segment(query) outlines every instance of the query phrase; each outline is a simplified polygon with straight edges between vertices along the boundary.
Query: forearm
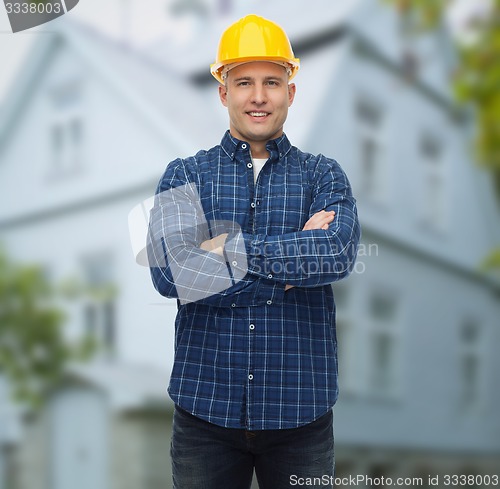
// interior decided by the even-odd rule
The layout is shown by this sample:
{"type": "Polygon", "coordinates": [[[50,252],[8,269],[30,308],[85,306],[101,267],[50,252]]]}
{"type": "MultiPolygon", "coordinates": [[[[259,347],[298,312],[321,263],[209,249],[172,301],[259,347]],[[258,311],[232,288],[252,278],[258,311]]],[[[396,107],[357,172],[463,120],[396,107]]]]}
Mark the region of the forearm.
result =
{"type": "Polygon", "coordinates": [[[245,247],[248,257],[248,273],[293,286],[310,287],[325,285],[341,279],[348,275],[354,266],[360,235],[360,229],[355,209],[351,213],[343,209],[341,216],[342,220],[332,225],[327,229],[308,229],[297,232],[274,236],[241,233],[239,238],[245,242],[245,247]]]}
{"type": "MultiPolygon", "coordinates": [[[[198,246],[190,242],[194,233],[190,233],[186,228],[183,234],[169,235],[167,239],[159,238],[153,239],[151,229],[148,245],[148,252],[152,281],[157,291],[165,297],[178,299],[182,303],[195,302],[218,307],[226,307],[264,305],[271,297],[273,301],[281,300],[284,292],[284,285],[246,273],[247,258],[243,243],[223,253],[216,253],[214,248],[209,253],[207,241],[198,246]]],[[[218,241],[216,237],[212,244],[218,241]]]]}
{"type": "Polygon", "coordinates": [[[265,305],[270,299],[274,302],[282,302],[285,289],[284,285],[249,274],[242,279],[225,289],[217,292],[204,290],[200,290],[199,283],[183,284],[174,281],[169,267],[151,268],[151,275],[153,283],[157,291],[165,297],[178,299],[182,304],[192,302],[218,307],[228,307],[228,308],[265,305]]]}

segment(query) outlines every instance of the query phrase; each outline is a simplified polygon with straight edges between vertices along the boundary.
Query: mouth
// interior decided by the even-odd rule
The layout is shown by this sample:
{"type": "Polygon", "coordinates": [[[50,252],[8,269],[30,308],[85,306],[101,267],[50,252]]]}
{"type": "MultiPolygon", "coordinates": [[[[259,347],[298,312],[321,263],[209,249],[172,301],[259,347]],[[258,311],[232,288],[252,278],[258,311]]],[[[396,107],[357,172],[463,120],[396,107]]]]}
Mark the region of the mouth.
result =
{"type": "Polygon", "coordinates": [[[251,111],[246,113],[251,117],[255,119],[263,119],[267,117],[270,113],[266,112],[258,111],[251,111]]]}

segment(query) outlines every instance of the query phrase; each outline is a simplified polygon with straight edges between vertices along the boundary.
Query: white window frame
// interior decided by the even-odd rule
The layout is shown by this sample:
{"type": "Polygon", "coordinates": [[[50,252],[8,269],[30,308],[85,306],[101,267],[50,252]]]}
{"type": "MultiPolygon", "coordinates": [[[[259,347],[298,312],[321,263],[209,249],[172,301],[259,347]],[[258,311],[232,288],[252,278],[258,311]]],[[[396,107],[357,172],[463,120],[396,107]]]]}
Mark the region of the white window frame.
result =
{"type": "Polygon", "coordinates": [[[358,331],[356,326],[357,322],[353,314],[352,301],[351,297],[352,293],[352,288],[350,284],[343,282],[333,284],[334,296],[336,290],[342,290],[343,300],[336,304],[337,351],[337,356],[339,364],[339,382],[343,395],[360,395],[362,386],[360,385],[361,373],[358,351],[359,351],[358,331]]]}
{"type": "Polygon", "coordinates": [[[445,139],[439,131],[425,131],[419,136],[418,147],[418,152],[420,163],[420,190],[416,207],[420,211],[419,219],[423,228],[431,231],[442,232],[446,231],[449,220],[449,207],[448,164],[447,149],[445,145],[445,139]],[[423,151],[424,145],[431,144],[438,146],[436,158],[432,158],[423,151]]]}
{"type": "Polygon", "coordinates": [[[354,100],[354,119],[356,127],[357,157],[359,172],[359,183],[358,195],[360,199],[379,204],[386,204],[388,199],[389,187],[389,164],[388,160],[387,131],[386,111],[382,103],[372,97],[365,95],[357,95],[354,100]],[[364,152],[365,144],[373,144],[375,156],[372,166],[373,179],[367,178],[367,163],[364,152]],[[361,118],[359,114],[360,106],[366,105],[368,109],[378,113],[379,123],[375,124],[361,118]]]}
{"type": "Polygon", "coordinates": [[[485,392],[487,391],[486,380],[486,340],[486,334],[484,322],[476,316],[470,315],[465,315],[459,324],[458,335],[458,339],[459,343],[457,359],[458,366],[457,370],[458,374],[458,404],[462,412],[469,413],[476,413],[484,406],[485,400],[485,392]],[[465,359],[473,359],[476,363],[477,367],[475,385],[472,389],[476,391],[475,397],[466,399],[466,390],[469,390],[469,386],[466,386],[466,380],[463,375],[464,363],[465,359]],[[473,342],[466,342],[463,337],[464,333],[464,328],[470,325],[477,329],[476,333],[477,337],[473,342]]]}
{"type": "Polygon", "coordinates": [[[114,287],[114,261],[112,253],[105,251],[85,254],[81,259],[82,275],[82,279],[86,293],[82,303],[81,315],[82,317],[82,333],[85,335],[91,335],[97,340],[100,352],[107,357],[113,356],[116,350],[117,342],[117,305],[115,295],[113,291],[114,287]],[[89,272],[89,267],[99,266],[99,263],[105,263],[107,269],[102,277],[93,278],[89,272]],[[90,325],[87,315],[90,310],[95,315],[93,327],[94,331],[89,331],[90,325]],[[109,308],[111,308],[111,324],[109,320],[109,308]]]}
{"type": "Polygon", "coordinates": [[[50,119],[48,124],[49,150],[49,177],[54,178],[62,178],[74,175],[80,172],[83,168],[85,127],[83,114],[82,93],[82,84],[77,80],[72,79],[56,85],[49,90],[50,119]]]}
{"type": "Polygon", "coordinates": [[[366,358],[364,376],[364,390],[369,397],[384,400],[397,400],[401,397],[403,355],[402,328],[403,323],[402,318],[403,303],[401,293],[395,288],[377,285],[370,288],[367,298],[366,307],[367,318],[365,334],[366,340],[366,358]],[[374,376],[376,359],[375,344],[376,339],[387,336],[392,342],[389,377],[389,385],[375,385],[376,379],[374,376]],[[380,320],[373,316],[371,311],[372,303],[376,296],[385,297],[394,302],[393,318],[380,320]]]}

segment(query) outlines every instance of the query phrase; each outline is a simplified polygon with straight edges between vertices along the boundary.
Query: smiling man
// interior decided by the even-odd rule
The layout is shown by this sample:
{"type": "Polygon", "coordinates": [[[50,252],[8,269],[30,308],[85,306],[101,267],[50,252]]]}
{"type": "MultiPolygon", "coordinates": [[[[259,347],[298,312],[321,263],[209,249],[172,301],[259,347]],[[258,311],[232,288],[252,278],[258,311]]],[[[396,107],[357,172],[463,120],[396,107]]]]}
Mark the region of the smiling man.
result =
{"type": "Polygon", "coordinates": [[[248,15],[230,26],[221,37],[216,63],[211,66],[212,75],[219,81],[219,97],[229,114],[229,128],[219,145],[188,158],[171,161],[160,181],[150,221],[148,252],[153,282],[160,295],[178,299],[174,365],[169,388],[175,407],[171,454],[175,489],[249,489],[254,469],[261,489],[291,488],[298,479],[333,481],[334,463],[332,408],[338,396],[335,308],[331,282],[345,278],[353,269],[360,233],[355,202],[347,177],[335,159],[303,152],[292,145],[282,130],[297,89],[291,81],[300,67],[283,28],[263,17],[248,15]]]}
{"type": "Polygon", "coordinates": [[[285,68],[279,64],[261,61],[254,62],[241,64],[225,72],[225,84],[219,86],[219,94],[222,102],[228,109],[230,124],[230,132],[235,138],[246,141],[250,144],[252,156],[256,158],[268,158],[268,153],[266,146],[267,142],[283,135],[283,126],[287,117],[288,109],[292,104],[294,99],[296,88],[293,83],[288,83],[289,76],[285,68]]]}

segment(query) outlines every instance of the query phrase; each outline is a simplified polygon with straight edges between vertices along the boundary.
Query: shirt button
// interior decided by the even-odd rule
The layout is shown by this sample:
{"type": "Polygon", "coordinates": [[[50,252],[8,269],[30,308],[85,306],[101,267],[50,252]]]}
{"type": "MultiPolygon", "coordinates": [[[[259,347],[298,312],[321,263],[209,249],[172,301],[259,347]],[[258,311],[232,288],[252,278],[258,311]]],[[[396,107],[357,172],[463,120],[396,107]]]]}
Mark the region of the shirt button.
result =
{"type": "MultiPolygon", "coordinates": [[[[274,278],[273,277],[273,275],[272,274],[268,274],[267,278],[270,279],[274,278]]],[[[270,302],[269,300],[268,303],[270,302]]]]}
{"type": "Polygon", "coordinates": [[[272,300],[268,300],[267,303],[267,305],[271,305],[272,304],[272,300]]]}
{"type": "Polygon", "coordinates": [[[252,163],[248,163],[247,166],[248,168],[252,168],[253,167],[252,163]]]}
{"type": "Polygon", "coordinates": [[[236,267],[238,263],[236,262],[238,261],[232,261],[232,266],[236,267]]]}
{"type": "Polygon", "coordinates": [[[248,377],[248,378],[250,381],[253,380],[253,374],[249,374],[248,377]]]}
{"type": "Polygon", "coordinates": [[[255,208],[256,206],[257,205],[253,202],[250,204],[251,208],[255,208]]]}
{"type": "Polygon", "coordinates": [[[250,324],[249,327],[250,330],[254,330],[255,329],[255,325],[254,324],[250,324]]]}
{"type": "Polygon", "coordinates": [[[233,303],[231,305],[232,308],[236,307],[236,305],[237,304],[233,303]]]}
{"type": "Polygon", "coordinates": [[[246,145],[245,143],[241,145],[242,150],[243,149],[247,149],[247,143],[246,145]]]}

